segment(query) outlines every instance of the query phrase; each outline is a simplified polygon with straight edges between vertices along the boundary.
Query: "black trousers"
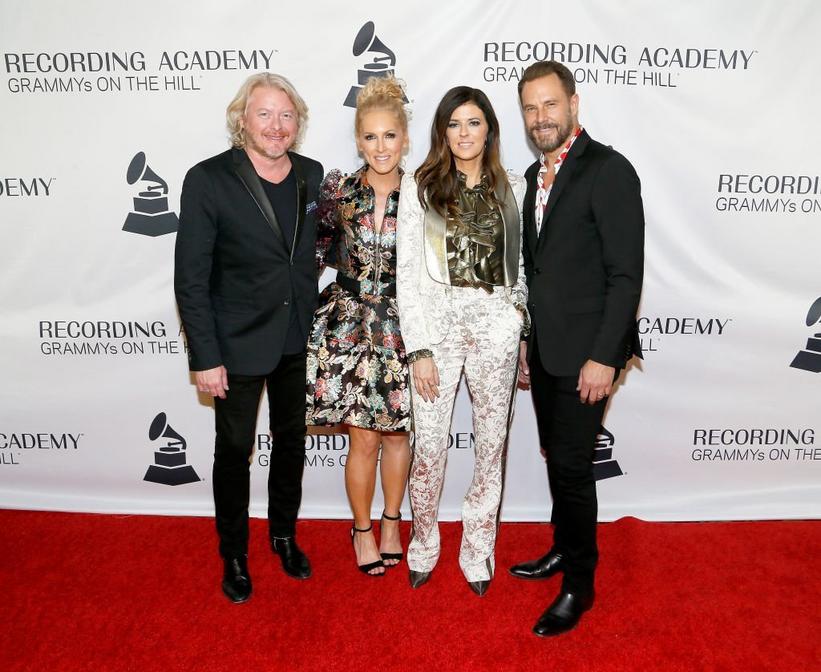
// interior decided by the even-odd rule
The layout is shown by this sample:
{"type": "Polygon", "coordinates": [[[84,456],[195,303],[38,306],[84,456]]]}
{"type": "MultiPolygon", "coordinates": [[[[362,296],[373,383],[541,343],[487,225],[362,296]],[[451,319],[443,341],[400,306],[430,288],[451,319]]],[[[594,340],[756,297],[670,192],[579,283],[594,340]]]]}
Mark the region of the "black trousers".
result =
{"type": "Polygon", "coordinates": [[[606,398],[592,405],[581,403],[577,389],[578,376],[553,376],[542,366],[535,335],[531,340],[532,354],[530,358],[531,389],[535,408],[540,443],[546,458],[548,476],[553,502],[551,521],[554,525],[553,550],[562,554],[566,558],[562,591],[578,593],[587,593],[593,590],[595,569],[598,558],[596,531],[598,507],[593,465],[595,440],[601,424],[606,404],[606,398]]]}
{"type": "Polygon", "coordinates": [[[229,388],[225,399],[215,398],[215,415],[216,435],[213,474],[213,484],[217,531],[220,539],[219,550],[222,557],[233,557],[247,553],[250,479],[250,464],[256,439],[256,423],[262,388],[267,385],[269,405],[269,419],[272,442],[268,479],[268,506],[269,534],[273,537],[293,536],[302,495],[302,478],[304,469],[306,424],[305,419],[306,406],[305,395],[306,355],[304,351],[298,354],[284,355],[274,371],[264,376],[227,375],[229,388]]]}

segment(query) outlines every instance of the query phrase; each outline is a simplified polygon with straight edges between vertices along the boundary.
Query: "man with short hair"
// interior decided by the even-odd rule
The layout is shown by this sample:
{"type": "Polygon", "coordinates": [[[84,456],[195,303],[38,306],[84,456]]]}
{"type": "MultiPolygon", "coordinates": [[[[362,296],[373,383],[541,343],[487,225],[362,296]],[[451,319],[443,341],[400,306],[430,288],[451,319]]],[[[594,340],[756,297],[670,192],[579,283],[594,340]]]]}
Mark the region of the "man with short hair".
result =
{"type": "Polygon", "coordinates": [[[305,449],[305,391],[306,343],[317,298],[315,209],[323,168],[318,162],[291,151],[298,145],[307,123],[307,106],[286,77],[263,72],[248,78],[226,111],[233,148],[199,163],[188,172],[183,185],[175,259],[175,293],[189,348],[189,364],[199,391],[214,397],[216,435],[213,476],[216,524],[224,567],[222,590],[233,603],[245,602],[253,590],[247,565],[250,462],[254,450],[258,406],[263,389],[267,387],[272,445],[268,479],[268,511],[270,542],[288,575],[298,578],[310,577],[310,562],[295,542],[295,524],[301,500],[305,449]]]}
{"type": "Polygon", "coordinates": [[[635,319],[642,287],[644,219],[639,180],[631,164],[618,152],[593,140],[578,123],[579,99],[572,74],[562,63],[547,61],[529,65],[519,83],[519,96],[529,137],[542,155],[525,173],[528,187],[523,206],[524,252],[532,329],[528,340],[520,348],[520,383],[531,386],[541,446],[546,457],[553,507],[554,540],[551,550],[541,558],[511,567],[512,575],[528,579],[545,579],[560,571],[564,574],[560,593],[534,625],[534,632],[542,637],[559,634],[573,628],[594,602],[594,571],[598,556],[596,540],[597,503],[593,464],[594,444],[615,379],[633,353],[640,356],[635,319]]]}

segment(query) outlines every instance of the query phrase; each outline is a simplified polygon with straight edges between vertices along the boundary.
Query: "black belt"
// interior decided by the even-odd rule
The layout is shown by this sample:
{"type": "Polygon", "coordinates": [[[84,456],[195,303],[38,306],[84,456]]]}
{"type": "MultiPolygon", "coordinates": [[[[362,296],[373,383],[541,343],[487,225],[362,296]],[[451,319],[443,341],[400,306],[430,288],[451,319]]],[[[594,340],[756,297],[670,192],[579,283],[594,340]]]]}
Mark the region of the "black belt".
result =
{"type": "MultiPolygon", "coordinates": [[[[338,273],[335,280],[336,284],[348,291],[355,294],[363,294],[361,287],[362,283],[359,281],[338,273]]],[[[380,283],[381,290],[377,293],[369,292],[366,294],[377,295],[392,297],[396,297],[396,283],[392,282],[384,284],[380,283]]]]}

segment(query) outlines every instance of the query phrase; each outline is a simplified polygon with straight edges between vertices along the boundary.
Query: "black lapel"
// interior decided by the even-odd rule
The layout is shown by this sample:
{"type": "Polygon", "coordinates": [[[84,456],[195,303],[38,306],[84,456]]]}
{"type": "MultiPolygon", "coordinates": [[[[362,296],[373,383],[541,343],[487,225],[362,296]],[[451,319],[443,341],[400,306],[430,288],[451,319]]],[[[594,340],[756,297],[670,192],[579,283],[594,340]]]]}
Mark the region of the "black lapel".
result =
{"type": "Polygon", "coordinates": [[[531,251],[535,251],[535,245],[537,238],[535,219],[535,200],[537,188],[536,185],[536,178],[538,171],[538,161],[533,165],[537,167],[532,171],[532,178],[527,179],[527,185],[526,192],[523,204],[523,224],[525,244],[531,251]]]}
{"type": "Polygon", "coordinates": [[[560,197],[565,187],[571,180],[576,167],[577,160],[581,155],[589,143],[590,138],[586,131],[583,131],[574,142],[556,177],[550,193],[539,232],[538,245],[541,246],[546,238],[546,231],[548,227],[550,218],[555,208],[556,203],[560,197]]]}
{"type": "Polygon", "coordinates": [[[287,247],[285,238],[270,202],[263,188],[260,180],[250,160],[244,150],[234,148],[233,153],[234,167],[236,172],[268,223],[283,244],[287,247]]]}
{"type": "Polygon", "coordinates": [[[293,154],[289,152],[289,155],[296,180],[297,190],[297,218],[292,251],[296,249],[298,245],[301,232],[303,227],[307,203],[307,186],[298,155],[293,154]]]}

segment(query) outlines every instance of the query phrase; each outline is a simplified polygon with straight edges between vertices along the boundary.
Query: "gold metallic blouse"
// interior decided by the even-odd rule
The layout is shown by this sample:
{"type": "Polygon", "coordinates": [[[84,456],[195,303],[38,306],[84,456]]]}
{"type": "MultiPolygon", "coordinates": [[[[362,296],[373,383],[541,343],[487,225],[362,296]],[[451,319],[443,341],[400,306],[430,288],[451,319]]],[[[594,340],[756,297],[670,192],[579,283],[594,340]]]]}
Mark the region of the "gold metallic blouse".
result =
{"type": "Polygon", "coordinates": [[[504,224],[499,207],[494,202],[485,176],[472,188],[467,187],[465,174],[458,172],[459,190],[457,201],[457,216],[449,215],[446,224],[446,237],[447,259],[451,285],[481,288],[491,293],[494,286],[504,286],[504,224]]]}

